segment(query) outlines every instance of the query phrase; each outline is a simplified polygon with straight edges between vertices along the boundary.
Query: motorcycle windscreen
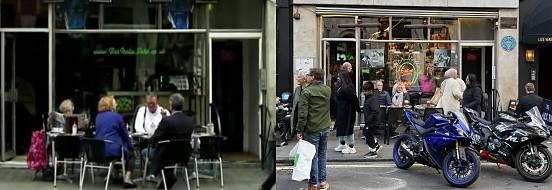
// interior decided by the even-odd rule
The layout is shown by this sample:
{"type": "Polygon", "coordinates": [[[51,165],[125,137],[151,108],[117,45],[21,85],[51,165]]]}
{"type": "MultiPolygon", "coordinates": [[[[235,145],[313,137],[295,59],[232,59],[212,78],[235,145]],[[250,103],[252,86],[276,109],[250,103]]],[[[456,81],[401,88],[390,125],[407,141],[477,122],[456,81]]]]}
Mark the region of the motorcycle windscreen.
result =
{"type": "Polygon", "coordinates": [[[526,115],[530,117],[531,118],[531,122],[530,122],[525,125],[537,128],[548,133],[549,135],[549,131],[545,128],[546,125],[537,107],[536,106],[526,112],[526,115]]]}
{"type": "Polygon", "coordinates": [[[458,120],[460,128],[468,133],[467,135],[471,135],[473,132],[473,130],[464,114],[460,112],[453,112],[453,113],[456,117],[458,120]]]}

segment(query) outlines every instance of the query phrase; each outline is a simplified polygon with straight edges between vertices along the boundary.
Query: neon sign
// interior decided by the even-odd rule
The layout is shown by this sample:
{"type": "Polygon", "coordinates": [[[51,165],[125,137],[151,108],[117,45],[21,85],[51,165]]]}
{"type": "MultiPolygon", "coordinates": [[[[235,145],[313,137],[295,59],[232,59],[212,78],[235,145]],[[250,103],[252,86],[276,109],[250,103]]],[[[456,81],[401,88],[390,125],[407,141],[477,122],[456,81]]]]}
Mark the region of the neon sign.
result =
{"type": "Polygon", "coordinates": [[[417,82],[419,75],[417,70],[413,64],[409,62],[405,62],[401,64],[399,68],[400,68],[400,75],[401,77],[408,76],[408,75],[413,76],[413,77],[412,81],[408,82],[401,82],[403,85],[408,86],[412,85],[412,84],[417,82]],[[407,65],[409,65],[412,67],[411,69],[407,68],[402,68],[407,65]]]}

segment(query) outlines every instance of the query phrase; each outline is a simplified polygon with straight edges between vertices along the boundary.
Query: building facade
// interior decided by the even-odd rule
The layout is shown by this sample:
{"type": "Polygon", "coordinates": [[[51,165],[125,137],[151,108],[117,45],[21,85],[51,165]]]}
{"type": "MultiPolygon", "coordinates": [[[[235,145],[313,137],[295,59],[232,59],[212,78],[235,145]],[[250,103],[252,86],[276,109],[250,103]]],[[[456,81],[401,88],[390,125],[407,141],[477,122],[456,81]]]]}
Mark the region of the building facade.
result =
{"type": "Polygon", "coordinates": [[[521,2],[519,7],[520,13],[520,30],[519,37],[520,41],[519,58],[519,98],[527,94],[526,93],[524,85],[529,82],[534,83],[536,88],[536,94],[547,99],[552,99],[552,90],[546,84],[546,71],[552,68],[547,62],[551,59],[552,51],[552,33],[550,30],[550,20],[552,17],[546,12],[551,10],[547,8],[552,2],[540,0],[526,0],[521,2]]]}
{"type": "Polygon", "coordinates": [[[88,114],[93,126],[99,98],[105,95],[114,95],[118,102],[118,112],[124,115],[127,123],[132,127],[135,108],[144,103],[146,95],[157,95],[160,106],[169,109],[168,96],[173,93],[181,93],[186,99],[185,112],[193,116],[200,127],[212,122],[217,125],[217,116],[213,110],[218,109],[221,130],[215,130],[228,138],[224,146],[225,152],[236,152],[256,155],[260,159],[269,150],[261,145],[267,140],[259,138],[263,131],[267,131],[267,122],[274,120],[275,99],[269,94],[275,94],[275,19],[276,5],[273,0],[203,1],[175,0],[169,1],[123,0],[100,1],[92,0],[0,0],[1,84],[0,128],[1,142],[0,161],[7,161],[18,155],[25,155],[30,141],[31,131],[42,128],[47,112],[56,111],[62,100],[71,99],[75,104],[76,112],[88,114]]]}
{"type": "MultiPolygon", "coordinates": [[[[361,87],[363,83],[380,81],[384,82],[384,90],[391,92],[398,82],[406,87],[413,104],[422,104],[431,99],[437,86],[443,78],[444,71],[451,68],[458,70],[459,76],[464,80],[469,73],[475,74],[485,93],[489,94],[490,100],[500,97],[502,106],[505,110],[509,99],[516,99],[518,95],[518,75],[519,35],[518,28],[519,2],[515,0],[469,1],[437,0],[418,1],[396,0],[380,1],[376,0],[348,1],[330,0],[326,1],[306,0],[294,0],[292,17],[293,49],[291,66],[294,79],[299,70],[314,67],[323,68],[326,72],[326,84],[333,82],[331,78],[336,78],[341,64],[349,61],[353,66],[352,79],[356,86],[357,94],[362,98],[361,87]]],[[[288,87],[289,91],[298,84],[295,80],[293,86],[288,87]]]]}

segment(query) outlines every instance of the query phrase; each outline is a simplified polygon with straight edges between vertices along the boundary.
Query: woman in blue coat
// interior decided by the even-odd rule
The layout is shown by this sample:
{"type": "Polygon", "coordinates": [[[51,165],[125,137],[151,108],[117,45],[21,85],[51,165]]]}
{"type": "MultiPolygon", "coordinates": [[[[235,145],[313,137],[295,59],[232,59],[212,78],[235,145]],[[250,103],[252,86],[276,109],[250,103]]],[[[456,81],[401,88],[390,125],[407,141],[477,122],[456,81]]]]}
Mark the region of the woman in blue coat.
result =
{"type": "Polygon", "coordinates": [[[95,131],[97,139],[109,140],[115,143],[106,143],[106,155],[108,160],[115,160],[121,158],[121,146],[123,147],[125,160],[125,175],[124,180],[120,179],[118,168],[116,167],[113,175],[114,181],[124,181],[124,189],[125,188],[134,188],[137,186],[133,183],[131,175],[135,165],[134,146],[129,136],[129,134],[122,116],[114,111],[117,105],[115,100],[112,96],[102,97],[99,103],[98,108],[99,113],[96,117],[96,126],[95,131]]]}
{"type": "Polygon", "coordinates": [[[481,109],[482,91],[477,79],[477,78],[474,74],[470,73],[466,78],[466,85],[467,87],[463,94],[462,107],[465,107],[470,108],[476,111],[481,115],[481,109]]]}

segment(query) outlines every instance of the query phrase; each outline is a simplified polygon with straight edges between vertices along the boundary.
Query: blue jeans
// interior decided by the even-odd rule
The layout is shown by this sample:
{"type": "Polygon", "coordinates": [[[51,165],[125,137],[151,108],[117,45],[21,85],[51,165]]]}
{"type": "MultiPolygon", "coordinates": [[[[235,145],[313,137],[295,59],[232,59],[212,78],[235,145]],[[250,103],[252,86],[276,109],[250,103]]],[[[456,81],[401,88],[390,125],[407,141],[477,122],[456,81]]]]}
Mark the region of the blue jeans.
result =
{"type": "Polygon", "coordinates": [[[354,143],[354,132],[353,134],[345,136],[338,136],[338,138],[340,142],[345,141],[347,141],[348,145],[353,145],[354,143]]]}
{"type": "MultiPolygon", "coordinates": [[[[144,164],[149,164],[148,168],[149,170],[149,172],[148,172],[151,176],[156,171],[155,168],[155,164],[153,164],[153,157],[155,152],[155,148],[151,148],[149,154],[149,162],[151,163],[146,163],[144,164]]],[[[148,148],[144,148],[146,149],[141,150],[141,161],[144,162],[145,162],[146,157],[148,148]]]]}
{"type": "Polygon", "coordinates": [[[326,169],[327,151],[327,144],[329,139],[330,133],[330,128],[328,127],[324,129],[316,132],[306,133],[304,139],[315,146],[316,152],[313,158],[312,163],[309,184],[310,187],[313,187],[317,185],[317,183],[323,184],[326,180],[327,173],[326,169]]]}

